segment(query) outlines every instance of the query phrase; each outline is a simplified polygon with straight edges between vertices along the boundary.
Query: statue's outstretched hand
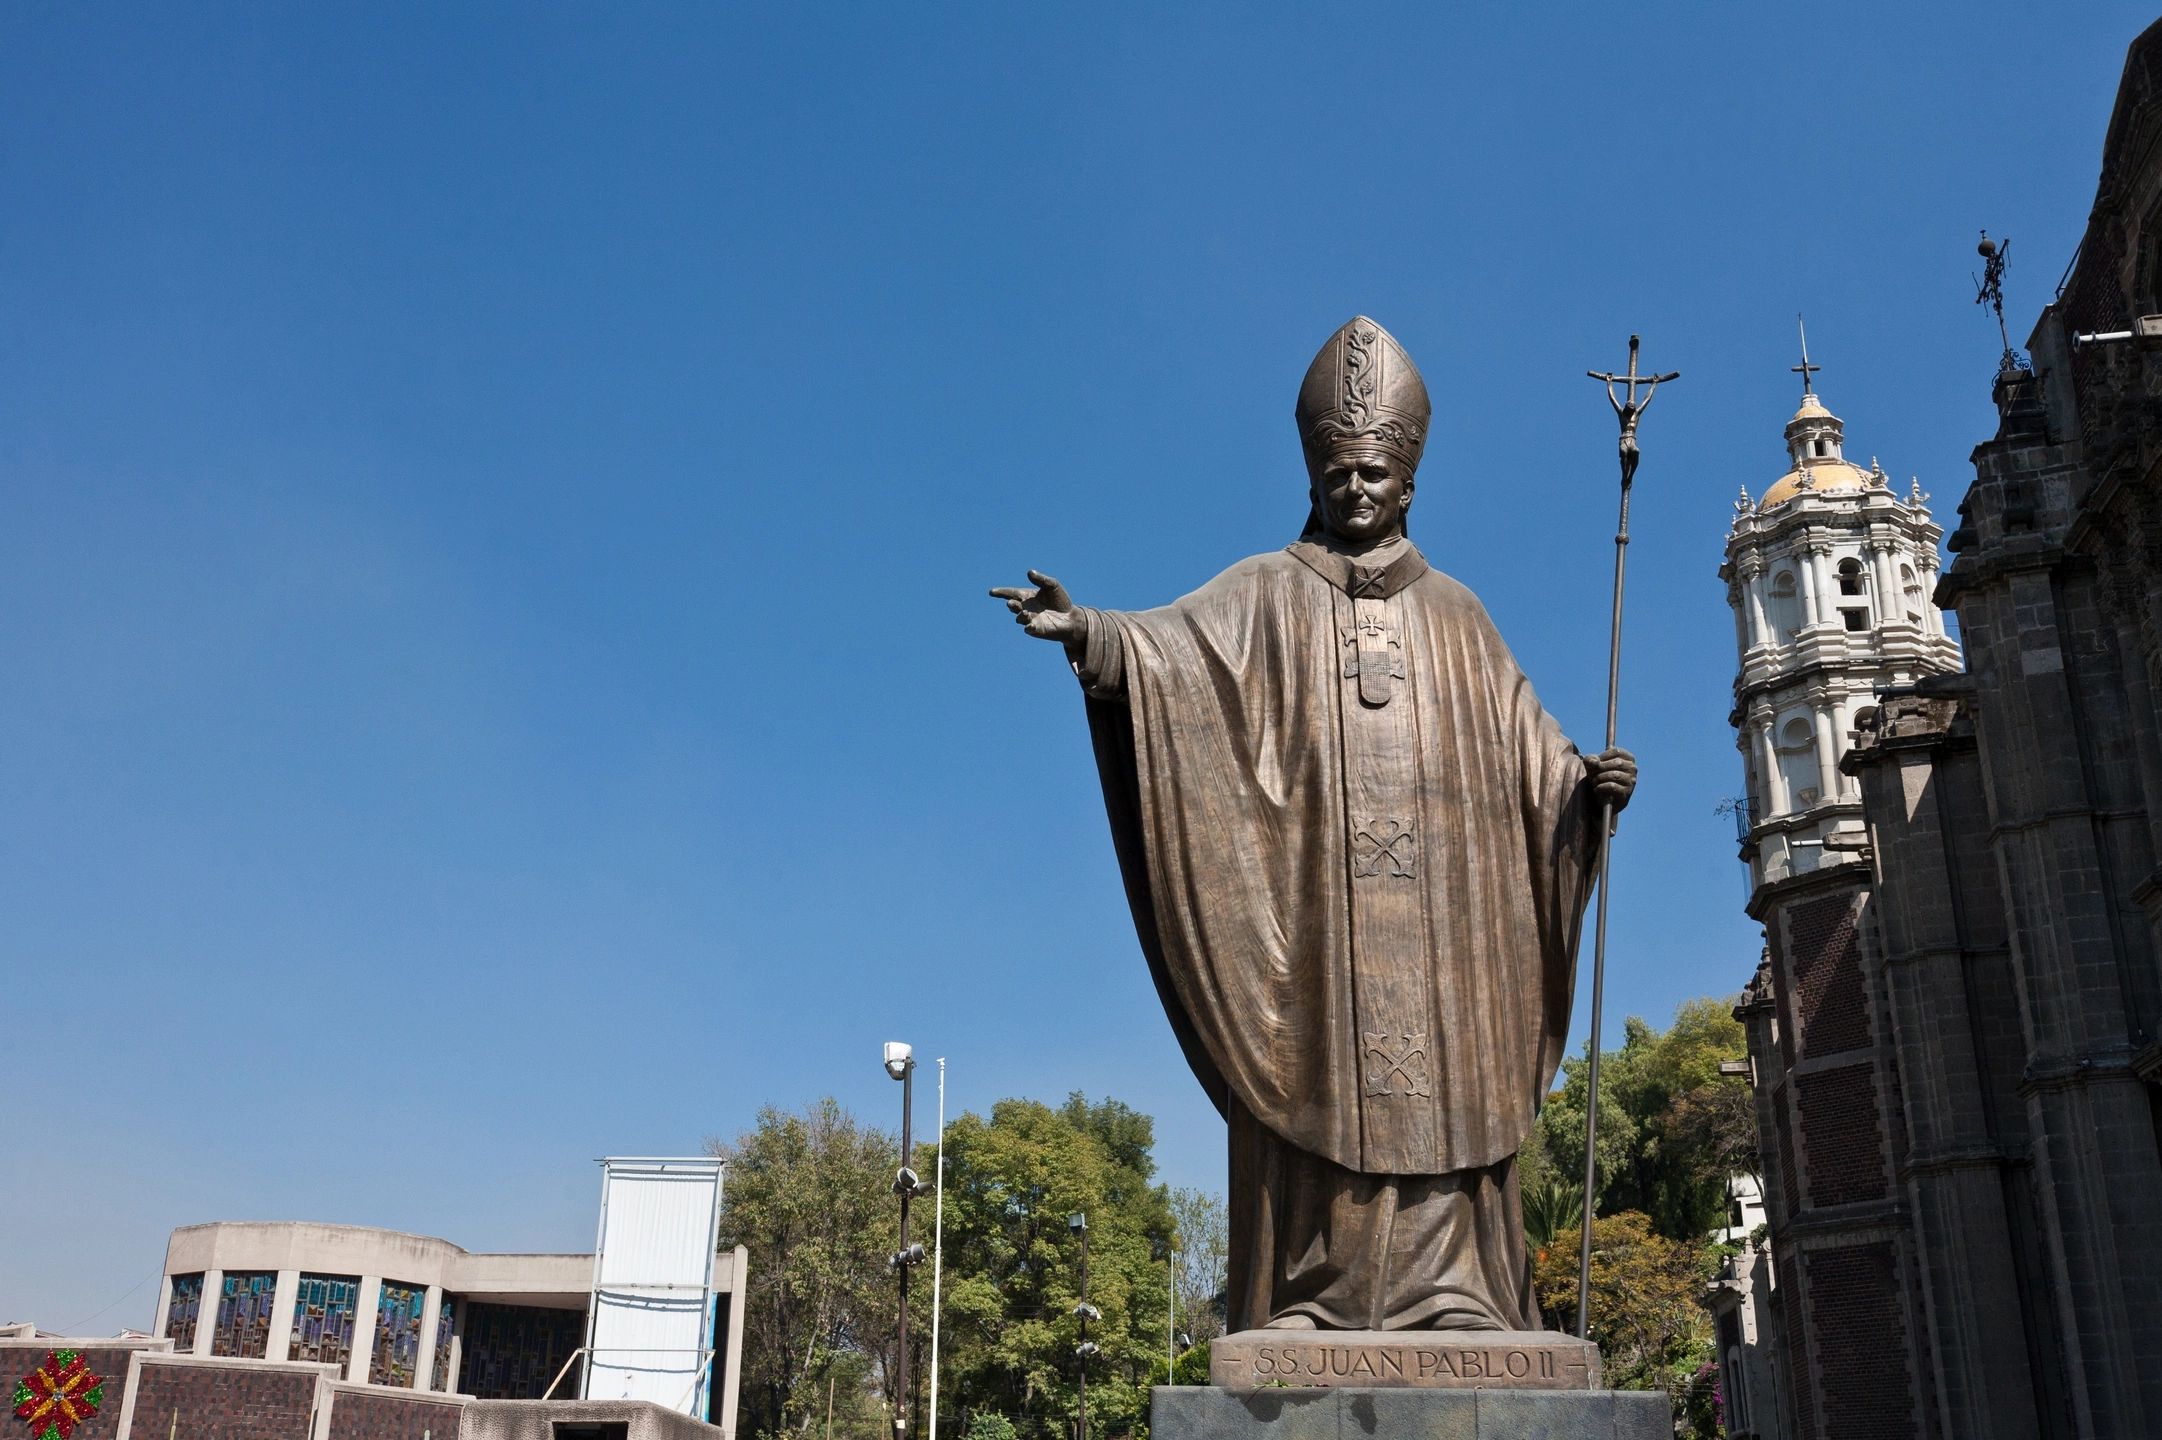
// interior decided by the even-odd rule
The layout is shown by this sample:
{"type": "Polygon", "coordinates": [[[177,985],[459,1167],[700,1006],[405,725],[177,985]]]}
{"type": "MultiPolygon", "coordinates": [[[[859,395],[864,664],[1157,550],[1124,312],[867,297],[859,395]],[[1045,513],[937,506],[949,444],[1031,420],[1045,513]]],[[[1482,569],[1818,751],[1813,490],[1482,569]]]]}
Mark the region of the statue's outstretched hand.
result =
{"type": "Polygon", "coordinates": [[[995,587],[988,592],[992,597],[1003,600],[1017,621],[1031,636],[1076,645],[1086,637],[1086,623],[1064,588],[1055,578],[1030,569],[1027,573],[1035,588],[995,587]]]}
{"type": "Polygon", "coordinates": [[[1637,766],[1633,754],[1625,749],[1611,748],[1601,753],[1584,757],[1595,801],[1610,805],[1616,814],[1627,806],[1637,783],[1637,766]]]}

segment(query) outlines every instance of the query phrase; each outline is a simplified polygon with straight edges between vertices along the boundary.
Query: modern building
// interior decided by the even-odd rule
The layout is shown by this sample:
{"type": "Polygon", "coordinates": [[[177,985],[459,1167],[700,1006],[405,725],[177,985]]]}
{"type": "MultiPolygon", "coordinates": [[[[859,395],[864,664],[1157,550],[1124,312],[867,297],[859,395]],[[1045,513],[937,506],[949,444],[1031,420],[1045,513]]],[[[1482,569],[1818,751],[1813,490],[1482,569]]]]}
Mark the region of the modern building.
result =
{"type": "Polygon", "coordinates": [[[1891,1052],[1865,977],[1870,882],[1860,788],[1839,766],[1851,736],[1876,710],[1878,692],[1955,670],[1960,658],[1928,596],[1937,579],[1939,530],[1916,483],[1902,496],[1874,458],[1867,469],[1846,458],[1844,425],[1815,392],[1805,352],[1801,403],[1783,428],[1787,469],[1755,498],[1743,489],[1720,570],[1735,617],[1739,661],[1733,714],[1746,784],[1740,835],[1752,882],[1749,913],[1766,927],[1766,957],[1737,1014],[1747,1027],[1763,1148],[1768,1236],[1714,1293],[1724,1349],[1738,1351],[1730,1377],[1755,1435],[1780,1435],[1779,1408],[1791,1407],[1793,1435],[1910,1435],[1924,1412],[1911,1243],[1895,1182],[1903,1139],[1888,1109],[1897,1093],[1891,1052]],[[1841,1382],[1827,1387],[1815,1358],[1835,1368],[1841,1382]]]}
{"type": "Polygon", "coordinates": [[[2103,149],[2101,178],[2078,255],[2030,335],[2030,360],[2007,349],[1992,382],[1998,432],[1980,446],[1933,602],[1958,614],[1966,668],[1885,680],[1837,765],[1849,804],[1812,873],[1780,886],[1760,850],[1757,912],[1766,920],[1772,954],[1737,1011],[1749,1025],[1772,1222],[1791,1432],[1796,1437],[1926,1436],[1962,1440],[2125,1440],[2162,1435],[2162,840],[2162,23],[2133,42],[2103,149]]]}
{"type": "MultiPolygon", "coordinates": [[[[707,1223],[650,1238],[689,1257],[694,1280],[680,1296],[649,1297],[650,1286],[604,1279],[594,1253],[494,1254],[470,1252],[444,1240],[367,1227],[296,1222],[219,1222],[176,1229],[169,1240],[151,1335],[70,1339],[19,1325],[0,1327],[0,1377],[19,1381],[41,1369],[47,1355],[74,1354],[98,1382],[96,1412],[75,1426],[71,1440],[171,1440],[183,1434],[225,1440],[732,1440],[743,1342],[738,1307],[749,1259],[741,1246],[715,1255],[707,1223]],[[640,1311],[688,1312],[700,1343],[691,1355],[648,1356],[594,1339],[597,1313],[627,1302],[640,1311]],[[670,1376],[667,1396],[635,1398],[625,1370],[670,1376]],[[710,1274],[696,1278],[701,1256],[710,1256],[710,1274]],[[585,1361],[601,1356],[589,1380],[585,1361]]],[[[636,1255],[637,1197],[619,1194],[617,1244],[636,1255]]],[[[612,1170],[710,1169],[711,1161],[611,1162],[612,1170]]]]}
{"type": "MultiPolygon", "coordinates": [[[[295,1222],[223,1222],[179,1228],[169,1240],[155,1332],[173,1341],[177,1352],[199,1356],[304,1361],[330,1365],[350,1383],[506,1400],[578,1396],[594,1272],[593,1254],[491,1254],[470,1252],[443,1240],[366,1227],[295,1222]]],[[[713,1420],[732,1430],[741,1335],[729,1312],[748,1256],[740,1247],[713,1257],[712,1287],[721,1298],[713,1326],[719,1356],[713,1420]]]]}

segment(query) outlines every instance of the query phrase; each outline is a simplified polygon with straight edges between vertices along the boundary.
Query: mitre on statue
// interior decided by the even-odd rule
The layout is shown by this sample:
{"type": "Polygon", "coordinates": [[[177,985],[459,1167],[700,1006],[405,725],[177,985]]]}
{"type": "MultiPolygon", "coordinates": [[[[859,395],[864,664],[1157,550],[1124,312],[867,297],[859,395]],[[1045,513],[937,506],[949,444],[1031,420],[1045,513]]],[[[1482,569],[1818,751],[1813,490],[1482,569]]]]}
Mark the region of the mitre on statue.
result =
{"type": "Polygon", "coordinates": [[[1415,467],[1423,451],[1432,408],[1420,373],[1402,346],[1379,324],[1364,316],[1356,316],[1329,338],[1311,363],[1301,384],[1295,415],[1301,439],[1310,453],[1348,440],[1367,440],[1387,448],[1415,467]]]}

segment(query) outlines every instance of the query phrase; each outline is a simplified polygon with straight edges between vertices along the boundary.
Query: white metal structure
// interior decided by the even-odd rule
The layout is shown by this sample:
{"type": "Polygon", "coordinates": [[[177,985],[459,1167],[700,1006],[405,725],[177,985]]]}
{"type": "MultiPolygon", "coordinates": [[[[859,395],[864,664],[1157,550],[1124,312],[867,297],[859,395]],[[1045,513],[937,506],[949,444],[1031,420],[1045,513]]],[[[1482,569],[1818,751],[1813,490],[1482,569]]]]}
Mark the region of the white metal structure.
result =
{"type": "Polygon", "coordinates": [[[604,1175],[582,1393],[585,1399],[640,1399],[703,1420],[712,1382],[712,1343],[715,1297],[712,1281],[725,1161],[703,1158],[609,1158],[602,1161],[604,1175]]]}

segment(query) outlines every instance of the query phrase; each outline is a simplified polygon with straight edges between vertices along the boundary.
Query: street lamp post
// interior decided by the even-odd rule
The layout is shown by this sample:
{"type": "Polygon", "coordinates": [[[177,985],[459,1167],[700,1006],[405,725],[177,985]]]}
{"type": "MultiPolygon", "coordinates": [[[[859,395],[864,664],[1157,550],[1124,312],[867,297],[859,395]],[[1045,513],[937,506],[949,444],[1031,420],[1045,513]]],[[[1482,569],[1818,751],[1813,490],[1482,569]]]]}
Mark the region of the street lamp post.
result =
{"type": "Polygon", "coordinates": [[[1089,1360],[1100,1348],[1088,1339],[1088,1325],[1091,1319],[1101,1319],[1101,1311],[1088,1302],[1088,1233],[1085,1213],[1075,1213],[1068,1217],[1069,1229],[1079,1237],[1080,1245],[1079,1267],[1079,1300],[1073,1312],[1079,1320],[1080,1339],[1076,1347],[1078,1377],[1077,1394],[1077,1440],[1087,1440],[1086,1382],[1089,1360]]]}
{"type": "Polygon", "coordinates": [[[923,1247],[908,1240],[910,1200],[924,1188],[912,1167],[912,1078],[914,1063],[911,1046],[902,1042],[887,1042],[884,1047],[884,1066],[889,1076],[903,1085],[903,1114],[901,1136],[901,1161],[893,1187],[899,1201],[899,1247],[889,1262],[898,1273],[897,1375],[893,1393],[893,1429],[896,1440],[906,1440],[909,1405],[908,1291],[910,1270],[925,1259],[923,1247]]]}

